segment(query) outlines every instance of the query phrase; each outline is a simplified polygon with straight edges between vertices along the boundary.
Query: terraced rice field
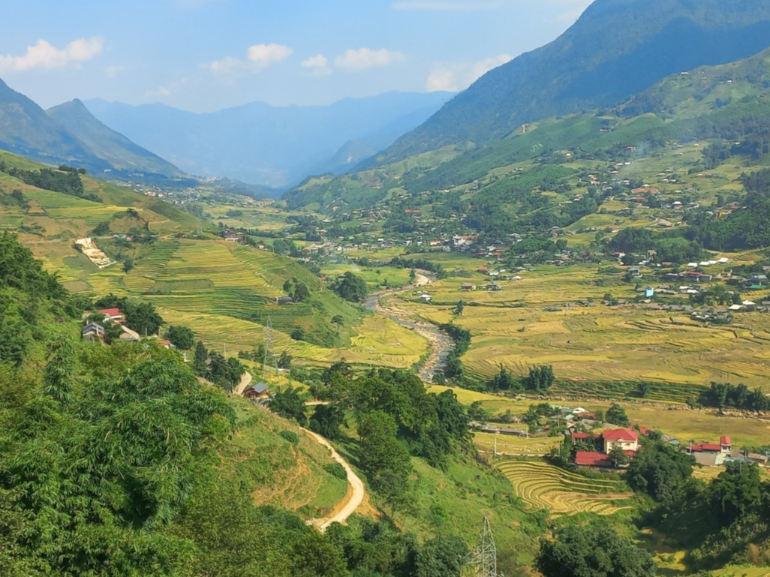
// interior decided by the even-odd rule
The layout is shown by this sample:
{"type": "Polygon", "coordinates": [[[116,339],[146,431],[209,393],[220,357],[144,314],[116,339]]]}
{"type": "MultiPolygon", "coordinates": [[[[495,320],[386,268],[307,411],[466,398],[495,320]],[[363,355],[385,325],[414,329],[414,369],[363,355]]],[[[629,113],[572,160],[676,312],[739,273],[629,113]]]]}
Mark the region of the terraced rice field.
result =
{"type": "Polygon", "coordinates": [[[533,509],[548,509],[553,516],[572,515],[582,513],[591,513],[603,516],[610,515],[631,508],[628,502],[632,495],[624,483],[616,481],[588,478],[559,468],[540,461],[528,461],[504,460],[496,465],[510,481],[513,486],[517,496],[533,509]]]}

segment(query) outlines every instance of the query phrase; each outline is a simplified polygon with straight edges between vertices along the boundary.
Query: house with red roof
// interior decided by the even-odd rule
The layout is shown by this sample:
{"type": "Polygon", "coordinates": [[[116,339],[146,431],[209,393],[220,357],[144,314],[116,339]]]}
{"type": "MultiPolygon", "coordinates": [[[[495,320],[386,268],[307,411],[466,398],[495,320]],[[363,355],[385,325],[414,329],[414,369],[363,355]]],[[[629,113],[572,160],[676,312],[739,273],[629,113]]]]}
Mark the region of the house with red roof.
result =
{"type": "Polygon", "coordinates": [[[639,448],[639,432],[626,429],[616,429],[614,430],[607,430],[602,433],[604,452],[608,454],[615,448],[620,448],[626,452],[636,452],[639,448]]]}
{"type": "Polygon", "coordinates": [[[98,311],[98,313],[104,315],[106,321],[115,322],[113,323],[122,324],[125,320],[125,316],[119,308],[106,308],[98,311]]]}
{"type": "Polygon", "coordinates": [[[703,443],[690,445],[688,449],[689,454],[697,453],[728,454],[732,452],[732,444],[729,436],[723,435],[720,439],[719,444],[713,443],[703,443]]]}
{"type": "Polygon", "coordinates": [[[597,452],[581,451],[577,451],[575,455],[575,465],[589,467],[606,467],[608,468],[612,466],[609,459],[609,455],[597,452]]]}

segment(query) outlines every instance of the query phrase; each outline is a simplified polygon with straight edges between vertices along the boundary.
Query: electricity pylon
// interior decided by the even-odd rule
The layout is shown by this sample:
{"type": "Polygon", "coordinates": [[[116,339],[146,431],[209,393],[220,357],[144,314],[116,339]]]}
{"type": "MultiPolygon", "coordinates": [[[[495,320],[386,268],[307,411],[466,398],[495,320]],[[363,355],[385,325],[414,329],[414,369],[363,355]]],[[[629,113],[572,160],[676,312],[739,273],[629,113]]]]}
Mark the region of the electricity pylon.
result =
{"type": "Polygon", "coordinates": [[[466,563],[466,567],[472,568],[474,577],[503,577],[497,573],[497,561],[496,548],[491,528],[488,517],[485,514],[477,548],[470,554],[466,563]]]}
{"type": "Polygon", "coordinates": [[[264,354],[262,370],[262,377],[265,378],[267,374],[268,368],[271,370],[273,375],[277,374],[278,371],[274,352],[273,351],[273,337],[271,317],[269,315],[265,324],[264,339],[264,354]]]}

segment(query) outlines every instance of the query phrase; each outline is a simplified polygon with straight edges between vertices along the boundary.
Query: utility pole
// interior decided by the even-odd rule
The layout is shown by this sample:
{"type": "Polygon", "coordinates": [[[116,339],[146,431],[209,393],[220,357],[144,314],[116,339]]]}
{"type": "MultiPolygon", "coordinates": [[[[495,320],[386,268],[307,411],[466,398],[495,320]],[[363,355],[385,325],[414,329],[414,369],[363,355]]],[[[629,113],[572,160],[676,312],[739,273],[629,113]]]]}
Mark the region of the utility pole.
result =
{"type": "Polygon", "coordinates": [[[273,370],[273,374],[277,373],[277,368],[275,359],[275,355],[273,351],[273,339],[271,318],[269,315],[265,324],[264,343],[264,352],[262,377],[265,378],[269,367],[273,370]]]}
{"type": "Polygon", "coordinates": [[[479,538],[479,542],[477,547],[469,556],[465,565],[474,569],[474,575],[477,577],[504,577],[497,573],[497,565],[496,548],[491,528],[488,517],[485,514],[479,538]]]}

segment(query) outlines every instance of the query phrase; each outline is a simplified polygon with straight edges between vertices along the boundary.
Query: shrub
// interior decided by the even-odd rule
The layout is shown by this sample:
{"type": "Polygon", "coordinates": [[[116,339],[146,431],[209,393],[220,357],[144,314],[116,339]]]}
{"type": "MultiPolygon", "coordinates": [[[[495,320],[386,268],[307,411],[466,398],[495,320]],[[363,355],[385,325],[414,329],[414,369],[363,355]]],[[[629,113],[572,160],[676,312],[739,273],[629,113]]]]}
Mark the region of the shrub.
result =
{"type": "Polygon", "coordinates": [[[342,480],[347,480],[347,472],[344,467],[340,464],[335,462],[336,463],[329,463],[324,465],[323,468],[326,472],[335,477],[342,480]]]}
{"type": "Polygon", "coordinates": [[[294,445],[298,445],[300,440],[298,434],[292,431],[286,430],[281,431],[279,435],[285,440],[294,445]]]}

